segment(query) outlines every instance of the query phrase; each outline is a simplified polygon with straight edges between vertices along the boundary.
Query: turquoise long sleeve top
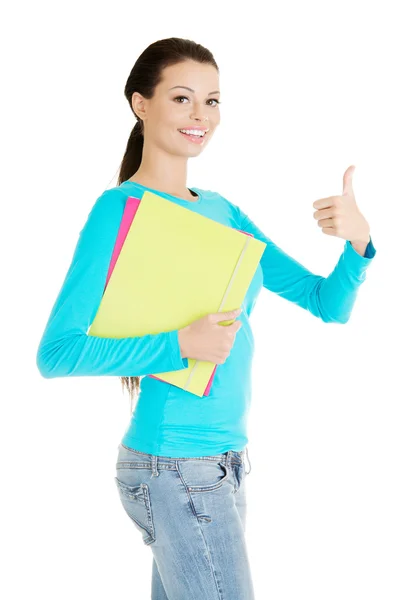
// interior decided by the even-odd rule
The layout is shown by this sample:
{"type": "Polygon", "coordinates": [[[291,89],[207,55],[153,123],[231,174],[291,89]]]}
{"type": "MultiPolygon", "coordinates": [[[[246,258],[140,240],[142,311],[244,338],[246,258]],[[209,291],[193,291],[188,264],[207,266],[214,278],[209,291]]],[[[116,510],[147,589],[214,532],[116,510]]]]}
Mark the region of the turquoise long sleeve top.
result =
{"type": "Polygon", "coordinates": [[[161,456],[178,457],[210,456],[231,450],[243,450],[248,442],[246,427],[251,401],[251,369],[254,350],[254,340],[249,318],[263,287],[296,304],[324,322],[344,324],[349,320],[359,289],[366,277],[366,272],[376,252],[371,238],[364,256],[357,253],[349,241],[345,241],[343,250],[333,271],[326,277],[313,273],[285,252],[259,229],[239,207],[214,191],[191,188],[198,196],[198,200],[188,201],[128,180],[121,185],[104,191],[95,202],[80,233],[70,265],[45,327],[37,352],[37,367],[44,378],[83,376],[142,376],[140,395],[121,442],[136,450],[161,456]],[[104,292],[109,265],[126,201],[129,196],[140,198],[147,189],[169,200],[230,227],[248,232],[267,244],[243,302],[239,318],[242,322],[227,360],[216,369],[209,396],[200,397],[166,382],[147,376],[151,374],[188,368],[188,358],[182,358],[178,338],[178,329],[138,337],[110,338],[87,335],[89,328],[94,319],[104,292]]]}

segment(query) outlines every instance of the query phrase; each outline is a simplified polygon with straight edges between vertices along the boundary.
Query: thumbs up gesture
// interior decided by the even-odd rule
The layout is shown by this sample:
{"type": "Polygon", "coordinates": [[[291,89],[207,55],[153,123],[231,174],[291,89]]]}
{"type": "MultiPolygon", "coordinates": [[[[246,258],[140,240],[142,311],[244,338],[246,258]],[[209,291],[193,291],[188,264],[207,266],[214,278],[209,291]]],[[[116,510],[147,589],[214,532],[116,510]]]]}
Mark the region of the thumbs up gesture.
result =
{"type": "Polygon", "coordinates": [[[343,176],[343,193],[339,196],[333,196],[317,200],[313,203],[313,207],[318,209],[313,215],[318,222],[318,226],[322,228],[323,233],[348,240],[353,244],[368,244],[370,240],[370,229],[367,221],[357,206],[352,185],[352,179],[355,168],[355,165],[348,167],[343,176]]]}

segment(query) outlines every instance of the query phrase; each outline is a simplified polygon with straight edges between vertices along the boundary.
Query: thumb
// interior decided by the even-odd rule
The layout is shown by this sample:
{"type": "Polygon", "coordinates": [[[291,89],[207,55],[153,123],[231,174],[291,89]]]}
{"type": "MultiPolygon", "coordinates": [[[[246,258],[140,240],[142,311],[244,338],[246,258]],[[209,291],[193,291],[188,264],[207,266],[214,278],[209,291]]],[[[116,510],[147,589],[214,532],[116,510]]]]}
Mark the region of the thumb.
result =
{"type": "Polygon", "coordinates": [[[234,319],[239,316],[242,310],[240,307],[239,309],[230,311],[213,313],[210,315],[214,321],[215,322],[225,321],[229,320],[234,319]]]}
{"type": "Polygon", "coordinates": [[[342,195],[354,195],[354,193],[352,183],[352,178],[354,173],[355,167],[356,166],[352,165],[351,166],[347,168],[343,176],[343,190],[342,195]]]}

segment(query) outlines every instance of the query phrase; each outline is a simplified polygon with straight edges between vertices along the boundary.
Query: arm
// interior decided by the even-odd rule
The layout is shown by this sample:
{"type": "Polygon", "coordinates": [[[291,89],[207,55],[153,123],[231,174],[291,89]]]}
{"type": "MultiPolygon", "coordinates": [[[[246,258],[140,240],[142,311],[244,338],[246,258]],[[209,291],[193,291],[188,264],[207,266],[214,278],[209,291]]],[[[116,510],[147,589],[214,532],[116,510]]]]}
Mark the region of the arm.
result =
{"type": "Polygon", "coordinates": [[[42,376],[46,378],[73,376],[138,376],[188,368],[188,359],[181,356],[177,330],[138,337],[108,338],[88,335],[87,332],[94,319],[104,292],[107,274],[114,246],[125,206],[126,197],[116,189],[104,191],[95,203],[80,234],[69,269],[49,317],[37,351],[36,364],[42,376]]]}
{"type": "Polygon", "coordinates": [[[366,277],[366,271],[376,253],[371,238],[366,248],[365,256],[361,256],[355,249],[350,242],[346,241],[343,251],[335,267],[327,278],[313,273],[286,253],[261,231],[246,214],[237,207],[239,214],[239,229],[253,234],[255,238],[267,243],[266,247],[260,262],[263,272],[263,286],[273,292],[307,310],[312,314],[327,323],[332,322],[344,324],[349,320],[357,295],[358,289],[366,277]]]}

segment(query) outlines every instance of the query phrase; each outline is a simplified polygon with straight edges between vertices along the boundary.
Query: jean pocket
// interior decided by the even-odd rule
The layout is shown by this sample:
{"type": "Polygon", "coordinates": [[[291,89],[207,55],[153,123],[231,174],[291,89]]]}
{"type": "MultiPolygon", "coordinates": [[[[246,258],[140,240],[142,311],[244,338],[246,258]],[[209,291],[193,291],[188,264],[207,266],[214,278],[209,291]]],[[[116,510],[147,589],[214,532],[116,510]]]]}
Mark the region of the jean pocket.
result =
{"type": "Polygon", "coordinates": [[[222,486],[229,476],[228,468],[222,462],[202,460],[177,460],[178,471],[182,481],[189,492],[206,492],[216,490],[222,486]]]}
{"type": "Polygon", "coordinates": [[[155,537],[153,517],[148,485],[144,482],[134,486],[129,485],[114,477],[118,489],[121,502],[125,511],[141,534],[144,544],[149,545],[155,541],[155,537]]]}

